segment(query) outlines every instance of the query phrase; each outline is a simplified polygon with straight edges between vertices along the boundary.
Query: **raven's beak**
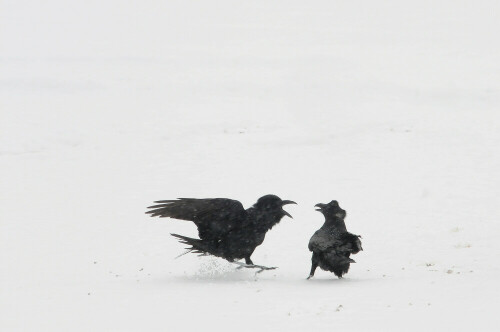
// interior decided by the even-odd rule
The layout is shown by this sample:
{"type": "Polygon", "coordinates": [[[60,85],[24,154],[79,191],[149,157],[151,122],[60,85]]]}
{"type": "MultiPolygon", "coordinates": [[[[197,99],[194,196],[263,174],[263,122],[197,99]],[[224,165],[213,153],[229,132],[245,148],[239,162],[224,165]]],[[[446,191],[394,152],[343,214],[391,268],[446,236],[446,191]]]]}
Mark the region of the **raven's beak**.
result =
{"type": "Polygon", "coordinates": [[[319,203],[314,206],[317,207],[316,211],[321,211],[325,206],[325,204],[321,203],[319,203]]]}
{"type": "MultiPolygon", "coordinates": [[[[282,207],[283,205],[292,204],[297,204],[296,202],[289,200],[283,200],[282,203],[282,207]]],[[[287,211],[283,210],[284,214],[285,215],[291,218],[292,220],[293,218],[287,211]]]]}

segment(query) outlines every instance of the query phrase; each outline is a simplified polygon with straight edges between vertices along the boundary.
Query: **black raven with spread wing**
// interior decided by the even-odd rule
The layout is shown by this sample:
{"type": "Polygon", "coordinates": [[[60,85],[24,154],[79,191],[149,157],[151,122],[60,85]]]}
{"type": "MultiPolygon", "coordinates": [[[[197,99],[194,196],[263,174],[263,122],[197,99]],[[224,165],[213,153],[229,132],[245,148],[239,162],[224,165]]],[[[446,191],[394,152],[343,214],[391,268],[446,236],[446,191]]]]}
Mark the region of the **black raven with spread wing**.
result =
{"type": "Polygon", "coordinates": [[[204,199],[182,198],[175,200],[168,200],[156,201],[157,205],[150,206],[146,213],[154,217],[167,217],[184,220],[193,221],[198,229],[199,239],[191,238],[176,234],[171,234],[182,243],[189,245],[188,251],[203,254],[208,254],[226,259],[231,262],[244,258],[247,265],[254,265],[250,257],[257,246],[263,243],[266,232],[279,222],[283,216],[292,216],[282,208],[287,204],[297,204],[288,200],[282,200],[276,195],[267,195],[262,197],[251,207],[245,210],[239,201],[223,198],[204,199]]]}
{"type": "Polygon", "coordinates": [[[328,271],[333,272],[337,277],[342,278],[343,274],[347,273],[351,264],[356,262],[350,258],[350,254],[355,254],[362,250],[360,236],[349,233],[346,228],[344,220],[346,216],[346,211],[340,208],[337,201],[333,200],[327,204],[316,204],[317,210],[325,215],[325,223],[311,238],[309,244],[309,250],[313,252],[312,259],[312,266],[308,279],[314,276],[315,271],[318,266],[322,269],[328,271]]]}

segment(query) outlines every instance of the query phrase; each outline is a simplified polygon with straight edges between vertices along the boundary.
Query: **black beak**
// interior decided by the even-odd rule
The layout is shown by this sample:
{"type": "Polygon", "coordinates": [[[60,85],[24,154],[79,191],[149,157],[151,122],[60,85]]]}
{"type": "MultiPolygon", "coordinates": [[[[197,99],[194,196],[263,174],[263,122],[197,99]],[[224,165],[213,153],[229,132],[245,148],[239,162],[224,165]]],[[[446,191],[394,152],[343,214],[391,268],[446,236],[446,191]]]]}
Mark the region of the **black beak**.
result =
{"type": "MultiPolygon", "coordinates": [[[[282,202],[282,206],[289,204],[297,204],[296,202],[289,200],[283,200],[282,202]]],[[[287,211],[283,210],[284,214],[285,215],[291,218],[292,220],[293,218],[287,211]]]]}

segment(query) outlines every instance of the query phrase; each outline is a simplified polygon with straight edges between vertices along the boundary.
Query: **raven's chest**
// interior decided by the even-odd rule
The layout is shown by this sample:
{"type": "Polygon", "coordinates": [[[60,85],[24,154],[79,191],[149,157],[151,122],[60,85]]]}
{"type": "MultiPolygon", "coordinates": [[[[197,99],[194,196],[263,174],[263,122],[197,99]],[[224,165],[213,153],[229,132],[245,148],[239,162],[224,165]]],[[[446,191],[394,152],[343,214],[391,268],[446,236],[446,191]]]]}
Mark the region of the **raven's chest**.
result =
{"type": "Polygon", "coordinates": [[[328,236],[333,239],[341,238],[340,237],[341,233],[338,229],[332,228],[334,229],[328,229],[327,232],[328,236]]]}

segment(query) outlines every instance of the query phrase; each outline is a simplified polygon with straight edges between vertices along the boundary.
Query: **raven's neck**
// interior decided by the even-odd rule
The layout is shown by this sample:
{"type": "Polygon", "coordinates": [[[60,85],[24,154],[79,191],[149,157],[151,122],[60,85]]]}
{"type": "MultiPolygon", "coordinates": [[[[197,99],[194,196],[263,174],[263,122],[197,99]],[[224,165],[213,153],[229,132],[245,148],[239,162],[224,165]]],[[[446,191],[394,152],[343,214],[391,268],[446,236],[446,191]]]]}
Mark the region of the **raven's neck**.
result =
{"type": "Polygon", "coordinates": [[[252,207],[252,208],[248,209],[251,216],[253,222],[253,226],[256,231],[260,233],[265,233],[278,223],[279,223],[283,215],[280,211],[262,211],[252,207]]]}
{"type": "Polygon", "coordinates": [[[344,219],[336,217],[337,216],[325,216],[325,221],[323,227],[333,228],[337,229],[341,231],[347,232],[347,231],[344,219]]]}

